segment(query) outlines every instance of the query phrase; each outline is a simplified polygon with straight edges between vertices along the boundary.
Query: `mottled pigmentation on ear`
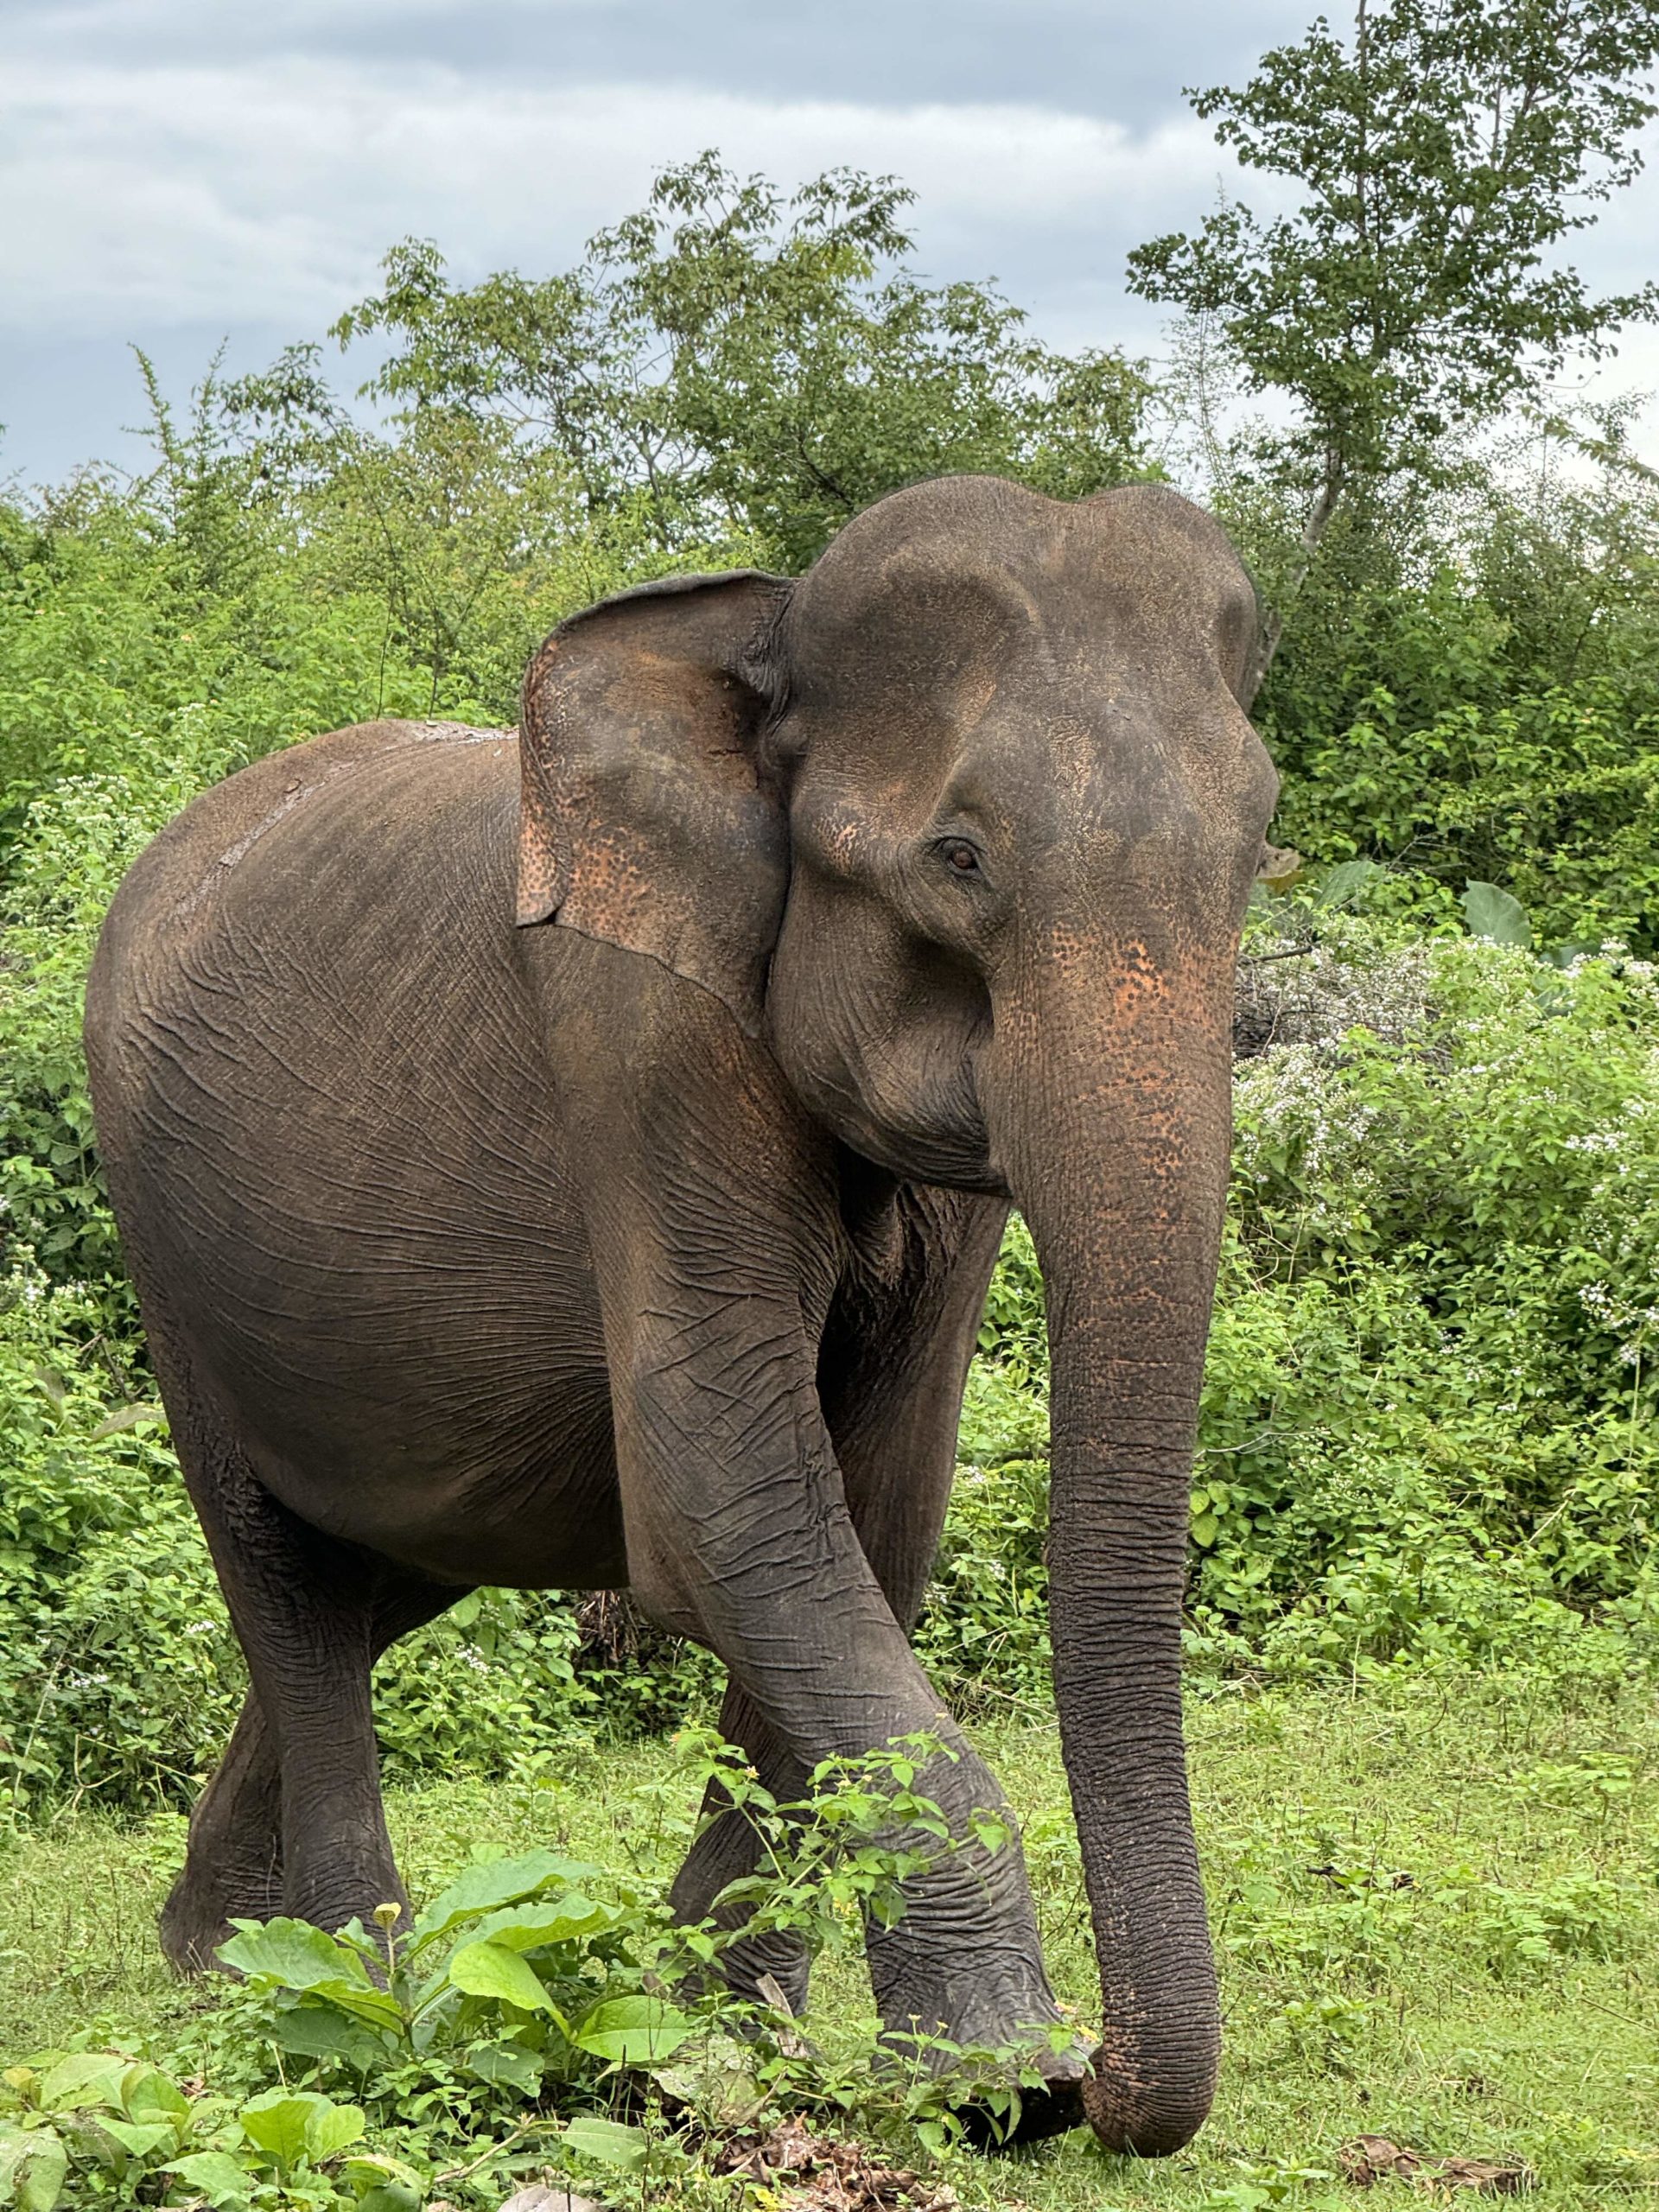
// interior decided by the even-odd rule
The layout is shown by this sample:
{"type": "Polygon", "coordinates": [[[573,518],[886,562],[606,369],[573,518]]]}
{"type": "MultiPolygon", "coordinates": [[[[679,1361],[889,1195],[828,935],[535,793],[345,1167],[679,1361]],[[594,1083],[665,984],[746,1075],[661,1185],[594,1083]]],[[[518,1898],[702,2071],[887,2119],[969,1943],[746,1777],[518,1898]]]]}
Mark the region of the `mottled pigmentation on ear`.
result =
{"type": "Polygon", "coordinates": [[[521,926],[550,920],[655,959],[721,998],[750,1034],[759,1033],[767,963],[779,931],[787,880],[787,830],[782,807],[762,776],[759,741],[773,690],[769,643],[790,587],[783,580],[746,570],[713,577],[672,577],[605,602],[560,626],[531,663],[523,697],[517,917],[521,926]]]}
{"type": "MultiPolygon", "coordinates": [[[[521,734],[521,797],[518,852],[516,921],[519,926],[533,925],[552,918],[563,901],[569,887],[570,857],[568,836],[563,833],[544,772],[521,734]]],[[[555,640],[550,639],[538,659],[544,664],[554,650],[555,640]]]]}

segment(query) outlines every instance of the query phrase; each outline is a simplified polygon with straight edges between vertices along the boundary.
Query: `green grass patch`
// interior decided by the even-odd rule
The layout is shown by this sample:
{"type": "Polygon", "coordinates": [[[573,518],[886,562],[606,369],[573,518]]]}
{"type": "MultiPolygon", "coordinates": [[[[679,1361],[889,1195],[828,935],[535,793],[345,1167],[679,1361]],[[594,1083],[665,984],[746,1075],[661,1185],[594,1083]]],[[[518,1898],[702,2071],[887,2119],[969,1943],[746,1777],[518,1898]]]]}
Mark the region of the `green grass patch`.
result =
{"type": "MultiPolygon", "coordinates": [[[[1353,2136],[1382,2135],[1433,2162],[1453,2155],[1526,2164],[1541,2206],[1630,2205],[1659,2184],[1659,1710],[1635,1689],[1573,1689],[1511,1675],[1365,1688],[1357,1694],[1289,1688],[1202,1698],[1190,1709],[1195,1803],[1223,1977],[1227,2047],[1220,2100],[1199,2143],[1178,2159],[1145,2166],[1103,2157],[1083,2134],[988,2164],[953,2153],[950,2179],[970,2205],[1227,2208],[1345,2199],[1337,2152],[1353,2136]]],[[[0,2052],[10,2063],[44,2046],[116,2042],[211,2069],[222,2061],[223,2010],[212,1986],[173,1982],[155,1949],[154,1918],[182,1847],[182,1820],[166,1813],[137,1822],[66,1810],[6,1842],[0,1892],[0,2052]]],[[[690,1832],[692,1795],[671,1747],[646,1744],[577,1745],[557,1772],[512,1784],[463,1780],[392,1794],[393,1831],[412,1893],[428,1896],[476,1854],[547,1846],[648,1877],[677,1860],[690,1832]]],[[[1097,2001],[1086,1906],[1054,1731],[1027,1726],[981,1732],[1022,1823],[1055,1986],[1086,2025],[1097,2001]]],[[[853,2056],[870,2004],[855,1955],[821,1962],[810,2028],[832,2060],[853,2056]]],[[[702,2186],[691,2174],[675,2187],[693,2199],[702,2186]]]]}

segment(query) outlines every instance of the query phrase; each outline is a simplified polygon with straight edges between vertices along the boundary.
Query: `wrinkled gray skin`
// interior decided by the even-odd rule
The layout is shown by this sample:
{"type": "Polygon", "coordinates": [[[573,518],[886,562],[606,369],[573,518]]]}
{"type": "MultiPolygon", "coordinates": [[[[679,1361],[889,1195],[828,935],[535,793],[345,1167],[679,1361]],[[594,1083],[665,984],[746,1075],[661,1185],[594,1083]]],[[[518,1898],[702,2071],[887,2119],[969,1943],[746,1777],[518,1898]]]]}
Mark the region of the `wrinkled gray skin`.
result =
{"type": "MultiPolygon", "coordinates": [[[[732,1675],[723,1724],[775,1789],[791,1792],[811,1763],[927,1730],[957,1749],[923,1778],[958,1822],[1001,1793],[919,1670],[907,1642],[944,1511],[962,1383],[1008,1200],[1024,1211],[1046,1274],[1052,1354],[1052,1621],[1058,1705],[1102,1967],[1103,2040],[1095,2057],[1044,2055],[1051,2088],[1027,2113],[1033,2133],[1087,2114],[1108,2145],[1167,2152],[1189,2139],[1211,2103],[1219,2041],[1214,1980],[1188,1808],[1177,1680],[1189,1457],[1217,1249],[1230,1132],[1230,1021],[1237,936],[1276,781],[1238,701],[1255,627],[1252,589],[1215,524],[1170,492],[1136,487],[1065,505],[991,479],[952,478],[893,495],[855,520],[798,582],[745,574],[650,586],[567,622],[531,666],[521,739],[422,723],[358,727],[264,760],[202,797],[141,856],[111,911],[92,978],[86,1030],[101,1143],[179,1452],[251,1672],[252,1693],[198,1812],[162,1929],[175,1961],[207,1962],[230,1916],[292,1912],[332,1926],[402,1893],[382,1817],[368,1684],[377,1653],[476,1585],[629,1588],[652,1617],[712,1646],[732,1675]]],[[[1055,2019],[1019,1846],[968,1849],[912,1881],[905,1917],[868,1945],[885,2019],[999,2044],[1055,2019]]],[[[729,1810],[704,1831],[675,1891],[692,1916],[751,1863],[747,1829],[729,1810]]],[[[804,1963],[778,1944],[738,1952],[737,1984],[771,1969],[799,2001],[804,1963]]]]}

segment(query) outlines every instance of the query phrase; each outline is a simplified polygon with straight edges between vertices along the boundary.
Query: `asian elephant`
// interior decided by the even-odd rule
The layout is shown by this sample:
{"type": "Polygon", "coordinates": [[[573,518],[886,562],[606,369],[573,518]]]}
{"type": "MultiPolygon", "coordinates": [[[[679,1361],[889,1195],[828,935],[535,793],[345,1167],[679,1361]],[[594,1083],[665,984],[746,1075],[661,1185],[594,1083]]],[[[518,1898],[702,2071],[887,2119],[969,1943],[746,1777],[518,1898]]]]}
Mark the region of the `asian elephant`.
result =
{"type": "MultiPolygon", "coordinates": [[[[1231,1002],[1238,935],[1277,780],[1240,702],[1256,629],[1254,590],[1217,524],[1168,489],[1131,486],[1069,504],[967,475],[893,493],[853,520],[798,581],[753,572],[665,578],[567,620],[530,664],[519,734],[397,721],[349,728],[261,760],[200,798],[137,860],[109,913],[91,980],[86,1031],[101,1147],[178,1452],[251,1671],[251,1693],[198,1810],[162,1934],[175,1962],[207,1963],[231,1915],[298,1914],[331,1926],[402,1895],[380,1806],[369,1675],[385,1646],[478,1585],[630,1589],[654,1619],[708,1643],[730,1669],[722,1727],[777,1787],[816,1763],[927,1731],[953,1747],[921,1780],[957,1822],[1003,1801],[909,1649],[950,1483],[960,1395],[1007,1206],[1023,1210],[1046,1276],[1052,1360],[1052,1609],[1057,1704],[1100,1961],[1104,2036],[1093,2057],[1044,2046],[1030,2132],[1089,2119],[1108,2145],[1170,2152],[1201,2125],[1216,2080],[1218,2009],[1185,1787],[1178,1672],[1189,1467],[1229,1159],[1231,1002]]],[[[1020,1851],[969,1844],[911,1880],[905,1916],[868,1936],[874,1987],[887,2024],[998,2044],[1056,2022],[1020,1851]]],[[[751,1862],[748,1827],[717,1807],[674,1892],[695,1917],[751,1862]]],[[[804,1961],[758,1941],[733,1978],[772,1971],[798,2004],[804,1961]]]]}

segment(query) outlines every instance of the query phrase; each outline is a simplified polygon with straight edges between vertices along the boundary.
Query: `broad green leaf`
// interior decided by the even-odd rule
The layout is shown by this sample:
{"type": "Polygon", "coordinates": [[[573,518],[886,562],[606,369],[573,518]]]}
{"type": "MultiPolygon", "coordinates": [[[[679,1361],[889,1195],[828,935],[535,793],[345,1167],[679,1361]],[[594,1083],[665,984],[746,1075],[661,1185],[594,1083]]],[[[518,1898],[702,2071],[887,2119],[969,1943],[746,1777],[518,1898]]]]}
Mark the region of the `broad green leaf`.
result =
{"type": "Polygon", "coordinates": [[[0,2195],[8,2195],[18,2212],[54,2212],[60,2200],[68,2171],[68,2150],[60,2137],[51,2128],[24,2132],[19,2142],[0,2145],[0,2195]]]}
{"type": "Polygon", "coordinates": [[[238,2117],[245,2133],[255,2146],[267,2152],[284,2171],[304,2156],[321,2160],[354,2140],[362,2133],[365,2120],[359,2107],[339,2105],[318,2093],[277,2089],[266,2093],[244,2107],[238,2117]]]}
{"type": "Polygon", "coordinates": [[[563,2139],[571,2151],[588,2162],[622,2171],[636,2171],[645,2164],[649,2152],[649,2140],[643,2130],[588,2114],[578,2114],[566,2125],[563,2139]]]}
{"type": "Polygon", "coordinates": [[[642,1993],[600,2001],[582,2016],[571,2031],[572,2044],[590,2055],[630,2065],[651,2065],[666,2058],[685,2041],[692,2030],[690,2018],[661,1999],[642,1993]]]}
{"type": "Polygon", "coordinates": [[[1339,906],[1356,897],[1373,877],[1381,872],[1378,863],[1366,858],[1357,858],[1337,865],[1327,873],[1315,895],[1315,904],[1325,906],[1339,906]]]}
{"type": "Polygon", "coordinates": [[[518,1953],[488,1942],[473,1942],[461,1946],[448,1963],[448,1977],[451,1986],[467,1993],[496,1999],[529,2011],[550,2012],[553,2009],[540,1980],[518,1953]]]}
{"type": "Polygon", "coordinates": [[[270,2031],[274,2039],[284,2051],[296,2056],[339,2058],[362,2072],[387,2057],[392,2046],[383,2034],[331,2005],[307,2003],[277,2015],[270,2031]]]}
{"type": "Polygon", "coordinates": [[[1505,944],[1530,946],[1533,931],[1524,906],[1509,893],[1490,883],[1470,880],[1466,884],[1461,901],[1471,935],[1505,944]]]}
{"type": "Polygon", "coordinates": [[[89,2128],[112,2140],[121,2154],[118,2163],[124,2166],[126,2159],[146,2159],[159,2148],[177,2149],[179,2131],[170,2121],[134,2122],[101,2113],[86,2123],[89,2128]]]}
{"type": "Polygon", "coordinates": [[[358,2199],[357,2212],[420,2212],[424,2191],[418,2186],[413,2187],[396,2182],[374,2183],[358,2199]]]}
{"type": "Polygon", "coordinates": [[[425,2185],[420,2174],[409,2164],[385,2153],[359,2152],[342,2161],[342,2177],[355,2191],[363,2192],[372,2187],[390,2185],[414,2191],[418,2196],[425,2185]]]}
{"type": "Polygon", "coordinates": [[[332,1980],[372,1987],[365,1962],[354,1949],[307,1922],[280,1916],[269,1922],[233,1921],[238,1934],[218,1948],[220,1961],[251,1979],[274,1982],[297,1991],[314,1990],[332,1980]]]}
{"type": "Polygon", "coordinates": [[[313,2110],[305,2127],[305,2145],[311,2159],[319,2163],[331,2158],[363,2136],[366,2124],[365,2113],[358,2106],[326,2102],[313,2110]]]}
{"type": "Polygon", "coordinates": [[[613,1924],[619,1916],[615,1908],[588,1898],[579,1891],[570,1891],[544,1904],[521,1904],[491,1914],[470,1931],[473,1940],[493,1942],[504,1948],[521,1952],[586,1937],[613,1924]]]}
{"type": "Polygon", "coordinates": [[[476,2044],[467,2052],[464,2063],[468,2070],[480,2079],[495,2086],[508,2085],[528,2099],[536,2095],[541,2086],[544,2063],[537,2054],[517,2044],[501,2042],[476,2044]]]}
{"type": "Polygon", "coordinates": [[[166,1415],[161,1404],[152,1402],[129,1403],[109,1415],[91,1431],[92,1440],[146,1425],[158,1425],[165,1422],[166,1415]]]}
{"type": "Polygon", "coordinates": [[[244,1974],[255,1986],[277,1986],[313,1995],[372,2025],[400,2032],[404,2021],[396,2000],[372,1981],[364,1961],[352,1946],[302,1921],[279,1917],[268,1923],[233,1921],[238,1933],[218,1948],[220,1961],[244,1974]]]}
{"type": "Polygon", "coordinates": [[[121,2084],[133,2062],[121,2056],[105,2053],[80,2053],[66,2057],[48,2070],[40,2084],[39,2099],[42,2109],[62,2112],[106,2107],[117,2110],[122,2109],[121,2084]]]}
{"type": "Polygon", "coordinates": [[[139,2062],[129,2069],[121,2081],[121,2101],[129,2119],[139,2122],[166,2120],[175,2124],[188,2121],[191,2106],[181,2090],[167,2075],[152,2066],[139,2062]]]}
{"type": "Polygon", "coordinates": [[[569,1885],[594,1877],[599,1871],[546,1851],[537,1851],[511,1859],[484,1862],[467,1868],[416,1916],[411,1935],[419,1947],[471,1917],[534,1897],[555,1882],[569,1885]]]}
{"type": "Polygon", "coordinates": [[[190,2189],[200,2194],[217,2212],[235,2212],[250,2202],[256,2178],[224,2152],[209,2152],[193,2154],[170,2163],[162,2171],[180,2177],[190,2189]]]}

